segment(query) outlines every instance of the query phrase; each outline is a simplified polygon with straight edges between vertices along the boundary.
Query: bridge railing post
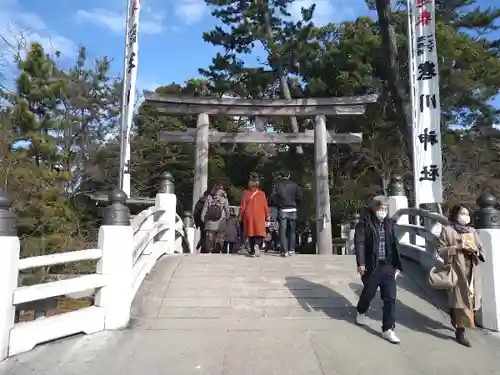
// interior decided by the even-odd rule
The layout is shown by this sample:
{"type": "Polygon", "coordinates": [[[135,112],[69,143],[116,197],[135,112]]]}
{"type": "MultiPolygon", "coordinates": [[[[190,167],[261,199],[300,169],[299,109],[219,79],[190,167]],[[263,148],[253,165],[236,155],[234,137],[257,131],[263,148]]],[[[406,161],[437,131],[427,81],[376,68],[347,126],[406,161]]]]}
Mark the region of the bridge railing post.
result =
{"type": "Polygon", "coordinates": [[[169,172],[165,172],[160,176],[159,185],[159,189],[155,199],[155,207],[162,210],[155,215],[155,222],[167,225],[170,229],[161,233],[156,236],[155,244],[156,250],[162,254],[174,252],[175,240],[175,229],[176,213],[177,199],[175,193],[175,188],[173,176],[169,172]]]}
{"type": "Polygon", "coordinates": [[[123,328],[128,325],[130,318],[130,312],[132,299],[131,292],[133,257],[133,230],[130,224],[130,213],[126,204],[127,196],[123,191],[117,190],[109,194],[110,205],[105,209],[103,223],[99,230],[98,245],[102,252],[102,256],[97,265],[97,274],[105,275],[108,279],[107,285],[100,289],[95,298],[95,305],[101,307],[105,310],[104,329],[110,330],[123,328]]]}
{"type": "Polygon", "coordinates": [[[15,307],[13,304],[13,295],[18,282],[18,268],[20,252],[20,242],[17,233],[16,215],[10,210],[12,201],[8,194],[0,190],[0,361],[8,357],[10,332],[14,325],[15,307]]]}
{"type": "Polygon", "coordinates": [[[186,238],[189,245],[189,250],[191,254],[195,253],[195,229],[192,214],[190,211],[185,211],[183,216],[183,222],[186,235],[186,238]]]}
{"type": "Polygon", "coordinates": [[[486,262],[481,264],[482,300],[482,307],[479,312],[477,318],[479,325],[486,329],[496,331],[500,331],[500,253],[497,246],[500,242],[500,212],[496,207],[498,202],[496,197],[489,193],[485,192],[479,196],[476,202],[480,208],[473,215],[474,221],[474,225],[484,247],[485,258],[486,262]]]}
{"type": "MultiPolygon", "coordinates": [[[[403,181],[401,176],[397,175],[393,175],[390,182],[389,187],[388,199],[389,203],[388,211],[388,215],[392,217],[397,211],[401,209],[408,208],[408,199],[405,194],[405,190],[403,181]]],[[[409,225],[409,220],[408,215],[403,215],[398,219],[397,224],[404,225],[409,225]]],[[[402,237],[399,242],[402,243],[410,243],[409,233],[405,233],[402,237]]]]}

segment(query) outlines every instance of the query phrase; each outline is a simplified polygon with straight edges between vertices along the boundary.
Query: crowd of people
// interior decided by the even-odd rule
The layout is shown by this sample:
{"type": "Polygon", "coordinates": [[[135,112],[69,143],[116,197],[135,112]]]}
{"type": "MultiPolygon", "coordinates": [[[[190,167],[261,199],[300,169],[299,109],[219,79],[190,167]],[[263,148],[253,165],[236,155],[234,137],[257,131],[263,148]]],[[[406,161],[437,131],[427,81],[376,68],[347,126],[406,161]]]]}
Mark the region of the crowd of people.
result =
{"type": "Polygon", "coordinates": [[[282,257],[286,257],[295,253],[297,239],[296,235],[297,209],[302,197],[302,191],[299,185],[290,179],[290,172],[284,172],[279,180],[274,185],[269,201],[264,191],[260,189],[260,182],[258,178],[251,178],[248,184],[248,188],[243,194],[238,212],[230,207],[226,193],[221,184],[216,184],[201,197],[195,206],[193,215],[195,226],[201,230],[200,240],[197,246],[197,251],[204,253],[220,252],[237,253],[243,245],[247,246],[249,256],[258,257],[261,251],[271,248],[279,252],[282,257]],[[276,214],[272,221],[270,205],[276,209],[276,214]]]}

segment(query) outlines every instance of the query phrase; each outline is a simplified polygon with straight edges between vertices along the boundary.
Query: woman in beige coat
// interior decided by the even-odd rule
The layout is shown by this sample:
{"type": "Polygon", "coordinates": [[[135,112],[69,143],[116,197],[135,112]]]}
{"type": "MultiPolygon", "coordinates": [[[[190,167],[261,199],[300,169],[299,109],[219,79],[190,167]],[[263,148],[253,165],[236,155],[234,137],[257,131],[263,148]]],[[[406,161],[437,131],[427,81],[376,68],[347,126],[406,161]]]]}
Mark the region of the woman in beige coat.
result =
{"type": "Polygon", "coordinates": [[[457,342],[470,348],[471,344],[465,333],[465,328],[473,328],[475,325],[475,313],[481,306],[481,277],[479,263],[485,261],[484,256],[483,247],[475,229],[470,226],[470,216],[469,211],[464,205],[456,205],[451,211],[449,217],[450,225],[443,228],[439,240],[438,252],[446,264],[451,264],[458,276],[458,282],[455,288],[448,292],[448,301],[452,323],[456,331],[456,336],[457,342]]]}

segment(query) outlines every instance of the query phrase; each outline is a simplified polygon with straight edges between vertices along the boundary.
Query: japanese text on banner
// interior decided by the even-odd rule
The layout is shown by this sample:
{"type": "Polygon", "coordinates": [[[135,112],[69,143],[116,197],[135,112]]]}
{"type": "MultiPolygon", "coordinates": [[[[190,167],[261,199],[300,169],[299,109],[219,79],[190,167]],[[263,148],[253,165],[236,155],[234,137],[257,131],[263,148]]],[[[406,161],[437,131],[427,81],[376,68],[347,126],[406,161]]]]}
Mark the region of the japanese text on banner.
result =
{"type": "Polygon", "coordinates": [[[439,76],[435,32],[435,0],[408,0],[408,8],[410,20],[410,31],[409,29],[411,52],[410,71],[412,75],[411,80],[411,93],[413,97],[413,124],[412,128],[415,194],[416,204],[429,203],[441,203],[443,199],[442,194],[442,156],[440,122],[439,76]]]}

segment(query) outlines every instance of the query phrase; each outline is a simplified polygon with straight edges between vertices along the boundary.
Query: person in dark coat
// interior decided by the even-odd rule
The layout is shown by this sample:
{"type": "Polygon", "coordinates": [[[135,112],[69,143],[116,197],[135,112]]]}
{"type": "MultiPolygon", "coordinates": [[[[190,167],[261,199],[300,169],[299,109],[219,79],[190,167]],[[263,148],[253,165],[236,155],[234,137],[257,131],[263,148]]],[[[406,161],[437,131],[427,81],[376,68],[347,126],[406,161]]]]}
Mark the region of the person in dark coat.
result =
{"type": "Polygon", "coordinates": [[[195,206],[193,214],[193,219],[195,227],[200,230],[200,238],[196,247],[196,251],[200,251],[200,249],[202,253],[206,253],[205,246],[205,224],[201,217],[204,205],[207,198],[210,193],[210,190],[206,190],[203,195],[198,201],[195,206]]]}
{"type": "Polygon", "coordinates": [[[396,277],[402,270],[401,258],[397,245],[397,239],[395,233],[395,222],[388,216],[388,199],[384,196],[376,196],[372,201],[369,208],[356,226],[354,240],[357,266],[363,285],[363,289],[357,307],[356,323],[360,325],[365,325],[366,313],[379,288],[383,306],[382,337],[393,344],[401,342],[394,332],[395,323],[396,277]]]}
{"type": "Polygon", "coordinates": [[[229,218],[226,220],[225,231],[224,236],[225,234],[225,244],[224,248],[225,248],[227,252],[232,254],[237,252],[237,245],[240,241],[241,234],[240,231],[240,225],[239,220],[236,214],[234,209],[231,209],[229,218]]]}
{"type": "Polygon", "coordinates": [[[281,256],[284,257],[295,254],[296,240],[297,210],[303,196],[302,190],[299,185],[290,179],[290,171],[284,171],[281,178],[273,187],[271,198],[272,205],[277,208],[278,212],[279,233],[280,241],[280,248],[281,256]]]}

